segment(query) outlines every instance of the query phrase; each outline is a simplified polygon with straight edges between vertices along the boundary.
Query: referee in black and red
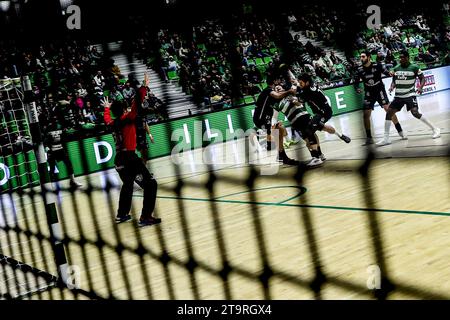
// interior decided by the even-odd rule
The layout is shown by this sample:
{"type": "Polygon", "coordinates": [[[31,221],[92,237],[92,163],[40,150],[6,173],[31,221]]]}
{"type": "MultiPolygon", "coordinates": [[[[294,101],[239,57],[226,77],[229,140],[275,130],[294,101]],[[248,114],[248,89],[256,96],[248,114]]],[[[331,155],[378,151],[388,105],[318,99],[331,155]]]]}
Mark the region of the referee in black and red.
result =
{"type": "Polygon", "coordinates": [[[161,219],[153,217],[153,212],[155,207],[157,190],[157,183],[152,174],[149,172],[144,163],[137,155],[135,151],[137,146],[136,131],[137,106],[136,99],[141,98],[141,103],[146,94],[145,87],[139,89],[139,94],[137,94],[131,104],[131,111],[127,109],[128,105],[124,102],[120,101],[114,101],[111,103],[106,97],[102,103],[104,107],[104,122],[112,129],[116,147],[115,167],[123,183],[120,193],[119,204],[116,220],[118,224],[132,219],[130,212],[132,201],[134,180],[136,180],[144,190],[143,206],[139,222],[139,226],[147,226],[160,223],[161,219]]]}

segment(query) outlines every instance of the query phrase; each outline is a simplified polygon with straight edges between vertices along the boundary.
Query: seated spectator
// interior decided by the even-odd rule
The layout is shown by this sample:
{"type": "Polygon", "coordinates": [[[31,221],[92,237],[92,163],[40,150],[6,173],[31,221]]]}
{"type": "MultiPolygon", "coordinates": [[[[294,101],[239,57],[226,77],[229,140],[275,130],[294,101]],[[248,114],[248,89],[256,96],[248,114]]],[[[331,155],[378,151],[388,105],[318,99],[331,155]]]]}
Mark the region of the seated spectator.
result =
{"type": "Polygon", "coordinates": [[[361,35],[362,34],[358,34],[357,38],[356,39],[356,44],[359,50],[360,49],[366,48],[366,43],[363,39],[361,35]]]}
{"type": "Polygon", "coordinates": [[[122,94],[117,88],[116,86],[113,86],[110,91],[110,96],[113,101],[120,101],[124,100],[124,96],[122,94]]]}
{"type": "Polygon", "coordinates": [[[171,71],[177,71],[178,69],[178,64],[171,55],[169,58],[168,67],[168,69],[166,70],[171,71]]]}
{"type": "Polygon", "coordinates": [[[397,65],[397,63],[391,51],[389,50],[387,54],[384,59],[384,61],[386,65],[387,68],[391,68],[396,65],[397,65]]]}
{"type": "Polygon", "coordinates": [[[420,15],[415,23],[417,27],[422,31],[429,31],[430,29],[426,24],[426,20],[424,20],[420,15]]]}
{"type": "Polygon", "coordinates": [[[381,48],[378,50],[377,54],[380,54],[383,58],[384,59],[387,55],[390,50],[387,48],[386,44],[383,44],[381,48]]]}
{"type": "Polygon", "coordinates": [[[257,84],[262,82],[262,78],[261,73],[256,67],[255,65],[251,65],[250,68],[250,70],[248,72],[248,77],[250,82],[254,84],[257,84]]]}
{"type": "Polygon", "coordinates": [[[79,82],[77,85],[76,92],[79,97],[84,98],[88,95],[87,89],[83,88],[82,83],[79,82]]]}
{"type": "Polygon", "coordinates": [[[323,79],[328,79],[329,77],[329,71],[325,69],[325,68],[321,66],[317,63],[315,63],[315,71],[316,75],[323,79]]]}
{"type": "Polygon", "coordinates": [[[425,52],[419,51],[419,53],[417,57],[419,61],[421,61],[427,64],[430,64],[438,61],[438,58],[430,53],[430,51],[426,50],[425,52]]]}
{"type": "Polygon", "coordinates": [[[383,29],[384,34],[385,38],[389,39],[393,34],[394,33],[390,25],[386,25],[388,26],[384,26],[383,29]]]}
{"type": "Polygon", "coordinates": [[[242,40],[240,42],[240,46],[242,51],[241,51],[244,56],[246,56],[248,54],[248,50],[252,43],[248,38],[247,36],[244,36],[242,40]]]}
{"type": "Polygon", "coordinates": [[[101,70],[98,70],[96,76],[95,74],[94,79],[96,86],[103,88],[105,84],[105,79],[103,75],[101,70]]]}
{"type": "Polygon", "coordinates": [[[390,45],[391,43],[392,50],[397,51],[405,50],[406,48],[405,44],[403,44],[399,35],[393,35],[390,40],[390,45]]]}
{"type": "Polygon", "coordinates": [[[82,115],[85,123],[95,123],[97,122],[97,118],[95,114],[94,109],[92,106],[92,102],[89,100],[87,100],[83,109],[82,110],[82,115]]]}
{"type": "Polygon", "coordinates": [[[134,97],[135,93],[135,92],[134,88],[132,88],[129,81],[127,81],[124,86],[122,90],[123,98],[129,102],[130,102],[133,97],[134,97]]]}
{"type": "Polygon", "coordinates": [[[407,32],[405,39],[404,38],[403,43],[408,47],[415,47],[416,45],[416,40],[413,35],[412,35],[408,33],[407,32]]]}
{"type": "Polygon", "coordinates": [[[335,55],[335,53],[332,49],[330,52],[330,56],[329,57],[333,64],[338,64],[342,62],[342,59],[335,55]]]}

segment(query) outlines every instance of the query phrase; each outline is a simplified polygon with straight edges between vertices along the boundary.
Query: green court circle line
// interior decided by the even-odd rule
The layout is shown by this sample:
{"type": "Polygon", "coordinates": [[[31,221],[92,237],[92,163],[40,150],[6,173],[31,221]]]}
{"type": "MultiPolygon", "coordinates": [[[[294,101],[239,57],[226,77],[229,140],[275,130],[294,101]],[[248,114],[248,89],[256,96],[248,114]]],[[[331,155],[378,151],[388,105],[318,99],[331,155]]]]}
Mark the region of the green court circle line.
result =
{"type": "Polygon", "coordinates": [[[291,188],[299,189],[300,190],[298,194],[280,202],[277,203],[280,204],[290,201],[299,197],[308,191],[307,190],[306,188],[301,186],[271,186],[273,187],[268,187],[253,189],[234,193],[214,198],[214,200],[217,200],[229,197],[236,195],[245,194],[245,193],[261,191],[266,190],[276,189],[291,188]]]}
{"type": "MultiPolygon", "coordinates": [[[[200,198],[178,197],[170,196],[156,196],[160,199],[177,200],[204,202],[230,203],[239,204],[257,205],[264,206],[270,206],[293,207],[334,210],[353,211],[380,212],[393,213],[414,214],[423,215],[446,216],[450,217],[450,212],[417,211],[413,210],[382,209],[374,208],[363,208],[349,207],[333,206],[315,205],[293,204],[282,203],[249,201],[229,200],[212,199],[200,198]]],[[[143,197],[143,195],[135,195],[135,197],[143,197]]]]}

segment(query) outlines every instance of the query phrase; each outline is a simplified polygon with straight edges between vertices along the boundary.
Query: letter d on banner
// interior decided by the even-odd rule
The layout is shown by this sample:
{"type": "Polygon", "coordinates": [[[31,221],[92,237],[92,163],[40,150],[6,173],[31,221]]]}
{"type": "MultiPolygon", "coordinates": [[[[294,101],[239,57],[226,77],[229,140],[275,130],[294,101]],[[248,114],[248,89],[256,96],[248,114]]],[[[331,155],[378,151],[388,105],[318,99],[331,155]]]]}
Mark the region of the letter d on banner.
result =
{"type": "Polygon", "coordinates": [[[99,164],[107,162],[112,158],[113,152],[111,145],[108,142],[104,141],[99,141],[101,142],[96,142],[93,144],[95,156],[96,158],[96,163],[99,164]],[[100,151],[99,147],[102,146],[106,147],[107,151],[107,153],[106,157],[102,158],[100,152],[100,151]]]}

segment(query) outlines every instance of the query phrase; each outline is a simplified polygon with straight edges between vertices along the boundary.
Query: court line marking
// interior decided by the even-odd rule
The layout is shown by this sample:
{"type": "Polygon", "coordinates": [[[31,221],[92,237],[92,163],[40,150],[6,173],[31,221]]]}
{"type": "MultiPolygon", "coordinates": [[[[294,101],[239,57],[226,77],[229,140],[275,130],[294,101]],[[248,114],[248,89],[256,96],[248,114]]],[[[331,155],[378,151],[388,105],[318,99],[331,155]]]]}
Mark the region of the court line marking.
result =
{"type": "Polygon", "coordinates": [[[279,202],[277,204],[281,204],[295,199],[307,192],[307,188],[300,186],[271,186],[273,187],[268,187],[253,189],[248,190],[234,193],[214,198],[214,200],[216,200],[237,195],[253,192],[268,190],[276,189],[291,188],[299,189],[301,191],[295,195],[279,202]]]}
{"type": "MultiPolygon", "coordinates": [[[[417,211],[413,210],[382,209],[376,208],[362,208],[352,207],[332,206],[316,205],[294,204],[285,203],[269,202],[248,201],[234,200],[224,200],[218,199],[198,198],[184,197],[166,196],[156,196],[160,199],[177,200],[204,202],[230,203],[237,204],[246,204],[251,205],[270,206],[293,207],[334,210],[353,211],[380,212],[392,213],[415,214],[425,215],[446,216],[450,217],[450,212],[417,211]]],[[[143,197],[143,195],[133,195],[136,197],[143,197]]]]}

